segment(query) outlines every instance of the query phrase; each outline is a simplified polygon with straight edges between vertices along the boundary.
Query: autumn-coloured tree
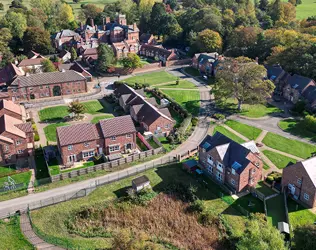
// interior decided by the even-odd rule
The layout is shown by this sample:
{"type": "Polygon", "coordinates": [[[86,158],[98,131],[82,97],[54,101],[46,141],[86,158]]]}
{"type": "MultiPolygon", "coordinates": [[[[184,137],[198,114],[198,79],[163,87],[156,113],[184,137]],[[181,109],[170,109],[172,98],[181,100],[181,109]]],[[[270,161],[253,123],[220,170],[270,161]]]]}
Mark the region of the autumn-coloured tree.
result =
{"type": "Polygon", "coordinates": [[[196,45],[199,51],[204,52],[220,52],[222,48],[222,39],[219,33],[218,32],[207,29],[205,30],[204,30],[199,33],[196,41],[196,45]]]}

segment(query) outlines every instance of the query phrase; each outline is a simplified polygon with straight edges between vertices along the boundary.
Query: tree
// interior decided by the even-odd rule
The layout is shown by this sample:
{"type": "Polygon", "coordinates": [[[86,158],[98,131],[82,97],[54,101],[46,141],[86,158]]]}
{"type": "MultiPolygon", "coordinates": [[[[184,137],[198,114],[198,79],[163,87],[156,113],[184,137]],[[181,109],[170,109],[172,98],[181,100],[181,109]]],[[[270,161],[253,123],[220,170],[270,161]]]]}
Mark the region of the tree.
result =
{"type": "Polygon", "coordinates": [[[196,43],[198,50],[202,52],[220,52],[222,48],[222,39],[219,33],[208,29],[206,29],[199,33],[198,34],[198,35],[196,43]]]}
{"type": "Polygon", "coordinates": [[[85,5],[82,9],[82,13],[83,11],[85,18],[86,16],[86,19],[90,18],[95,19],[102,11],[102,9],[101,9],[95,5],[93,4],[89,4],[85,5]]]}
{"type": "Polygon", "coordinates": [[[82,114],[83,114],[85,110],[85,108],[83,104],[78,101],[80,100],[76,100],[74,101],[69,104],[68,111],[70,113],[74,113],[76,117],[79,117],[81,113],[82,114]]]}
{"type": "Polygon", "coordinates": [[[108,67],[113,63],[115,59],[114,57],[114,53],[111,47],[110,47],[106,44],[100,44],[100,45],[97,49],[98,57],[96,66],[98,71],[103,72],[107,72],[108,67]]]}
{"type": "Polygon", "coordinates": [[[31,51],[32,50],[42,54],[48,54],[53,51],[51,44],[50,35],[48,32],[37,27],[29,27],[24,34],[23,39],[24,50],[26,53],[31,51]]]}
{"type": "Polygon", "coordinates": [[[260,9],[263,11],[267,11],[269,4],[269,0],[260,0],[259,6],[259,10],[260,9]]]}
{"type": "Polygon", "coordinates": [[[304,226],[303,226],[295,228],[294,232],[294,236],[293,240],[294,244],[294,248],[292,249],[299,250],[309,250],[314,248],[316,244],[316,226],[314,225],[306,225],[304,226]]]}
{"type": "Polygon", "coordinates": [[[63,3],[61,6],[58,16],[58,23],[61,28],[68,28],[70,23],[74,22],[75,18],[74,17],[73,11],[70,5],[63,3]]]}
{"type": "Polygon", "coordinates": [[[152,9],[150,20],[151,25],[150,26],[151,32],[159,36],[163,34],[162,27],[166,24],[165,20],[164,20],[167,14],[164,6],[163,3],[155,3],[152,9]]]}
{"type": "Polygon", "coordinates": [[[142,64],[140,58],[137,54],[133,53],[128,53],[126,58],[125,56],[121,61],[122,65],[126,68],[134,69],[142,67],[142,64]]]}
{"type": "Polygon", "coordinates": [[[0,53],[2,53],[6,51],[8,51],[8,44],[12,38],[12,36],[10,30],[7,28],[1,28],[0,31],[1,36],[0,37],[0,53]]]}
{"type": "Polygon", "coordinates": [[[2,10],[4,10],[4,6],[3,3],[0,3],[0,10],[4,11],[2,10]]]}
{"type": "Polygon", "coordinates": [[[5,18],[4,22],[5,24],[4,26],[10,29],[11,33],[14,37],[22,38],[25,31],[27,27],[27,23],[26,18],[23,14],[10,11],[12,12],[7,12],[6,16],[5,14],[5,18]]]}
{"type": "Polygon", "coordinates": [[[74,47],[72,47],[70,52],[71,54],[71,60],[72,62],[76,60],[78,58],[77,53],[74,47]]]}
{"type": "Polygon", "coordinates": [[[56,67],[55,66],[49,59],[46,59],[42,61],[41,65],[42,67],[42,71],[45,72],[54,72],[56,71],[56,67]]]}
{"type": "Polygon", "coordinates": [[[260,65],[248,58],[243,57],[239,57],[235,59],[227,59],[220,64],[220,69],[217,70],[216,76],[217,80],[213,90],[216,99],[219,100],[230,98],[232,97],[236,99],[238,103],[238,110],[241,111],[243,102],[250,102],[253,104],[265,102],[267,97],[271,96],[274,89],[274,84],[269,80],[265,80],[264,77],[266,76],[267,72],[264,66],[260,65]]]}

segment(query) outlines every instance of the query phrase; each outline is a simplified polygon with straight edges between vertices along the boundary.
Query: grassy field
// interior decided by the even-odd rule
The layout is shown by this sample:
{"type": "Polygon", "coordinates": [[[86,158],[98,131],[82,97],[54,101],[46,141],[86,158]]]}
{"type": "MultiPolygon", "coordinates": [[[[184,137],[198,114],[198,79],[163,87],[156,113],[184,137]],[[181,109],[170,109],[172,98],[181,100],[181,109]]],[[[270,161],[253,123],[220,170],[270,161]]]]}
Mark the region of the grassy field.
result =
{"type": "Polygon", "coordinates": [[[66,106],[54,106],[56,107],[51,107],[43,109],[38,112],[39,114],[40,121],[51,120],[58,120],[62,119],[69,114],[68,109],[67,111],[68,107],[66,106]]]}
{"type": "Polygon", "coordinates": [[[111,114],[107,114],[107,115],[98,116],[94,117],[91,121],[91,123],[95,124],[99,122],[101,120],[112,118],[115,116],[111,114]]]}
{"type": "Polygon", "coordinates": [[[287,132],[300,137],[312,140],[312,141],[316,141],[316,132],[312,132],[306,129],[302,123],[301,122],[294,119],[287,119],[280,121],[279,124],[278,124],[280,128],[286,132],[287,132]]]}
{"type": "Polygon", "coordinates": [[[155,85],[163,83],[172,82],[177,80],[177,77],[174,76],[164,71],[160,71],[158,72],[154,72],[140,75],[129,78],[124,80],[126,82],[132,84],[137,83],[144,84],[155,85]]]}
{"type": "Polygon", "coordinates": [[[266,157],[270,159],[270,160],[277,168],[282,169],[286,167],[290,162],[295,163],[296,163],[296,160],[280,154],[267,150],[264,150],[263,153],[266,157]]]}
{"type": "Polygon", "coordinates": [[[75,15],[78,15],[81,9],[81,4],[93,4],[97,5],[97,7],[101,8],[103,11],[105,3],[112,3],[117,1],[115,0],[87,0],[79,1],[78,3],[74,3],[73,0],[66,0],[64,1],[71,5],[74,11],[75,15]]]}
{"type": "Polygon", "coordinates": [[[197,115],[199,113],[200,103],[200,95],[199,91],[190,91],[182,90],[184,91],[178,90],[163,90],[163,92],[169,96],[186,109],[193,115],[197,115]]]}
{"type": "Polygon", "coordinates": [[[287,202],[288,203],[289,217],[290,223],[293,228],[300,226],[307,225],[313,225],[316,220],[316,215],[310,211],[306,208],[298,204],[298,203],[291,199],[288,199],[287,202]]]}
{"type": "Polygon", "coordinates": [[[93,101],[84,102],[82,103],[85,108],[85,111],[83,112],[94,115],[97,114],[101,114],[105,113],[110,112],[110,106],[104,106],[101,102],[97,100],[93,100],[93,101]]]}
{"type": "Polygon", "coordinates": [[[265,137],[263,140],[263,143],[268,146],[275,149],[300,157],[305,159],[312,156],[312,154],[316,152],[316,146],[302,142],[286,138],[282,136],[269,132],[265,137]]]}
{"type": "Polygon", "coordinates": [[[250,126],[236,121],[230,120],[229,120],[225,122],[225,124],[234,130],[238,132],[244,136],[251,140],[255,140],[260,134],[262,131],[262,130],[255,127],[250,126]]]}
{"type": "MultiPolygon", "coordinates": [[[[131,186],[131,180],[136,177],[130,177],[114,183],[98,188],[87,197],[81,199],[75,200],[44,208],[40,210],[32,211],[31,216],[35,225],[41,232],[45,232],[47,235],[56,239],[67,240],[75,248],[102,248],[109,247],[110,239],[100,237],[88,238],[70,234],[67,229],[65,222],[73,213],[84,206],[95,207],[114,198],[126,195],[126,190],[131,186]]],[[[191,184],[190,183],[198,188],[197,194],[199,198],[204,200],[207,209],[212,210],[216,214],[223,213],[224,217],[232,228],[233,234],[235,236],[240,236],[243,232],[245,225],[245,218],[229,205],[213,193],[219,191],[219,187],[217,185],[213,184],[207,189],[203,187],[201,183],[196,181],[192,176],[183,171],[180,165],[172,165],[174,166],[163,167],[156,169],[149,170],[144,173],[140,174],[141,175],[145,174],[150,180],[153,189],[157,192],[164,190],[167,185],[174,182],[174,176],[177,176],[177,180],[188,185],[191,184]]]]}
{"type": "Polygon", "coordinates": [[[302,4],[298,5],[296,8],[297,16],[296,14],[297,19],[303,19],[307,18],[316,14],[316,1],[314,0],[302,0],[302,4]]]}
{"type": "Polygon", "coordinates": [[[192,83],[188,81],[184,80],[180,80],[178,85],[176,85],[176,81],[172,82],[174,83],[170,83],[163,85],[158,85],[154,87],[161,88],[177,88],[190,89],[194,89],[198,88],[192,83]]]}
{"type": "Polygon", "coordinates": [[[66,123],[61,123],[63,122],[59,123],[51,124],[45,127],[44,130],[45,135],[47,140],[52,142],[56,142],[57,140],[56,135],[56,131],[57,127],[66,126],[70,124],[66,123]]]}
{"type": "Polygon", "coordinates": [[[215,132],[219,132],[224,135],[233,140],[239,143],[244,143],[245,141],[239,137],[228,130],[221,126],[216,126],[214,129],[214,135],[215,133],[215,132]]]}
{"type": "Polygon", "coordinates": [[[15,249],[28,250],[34,249],[30,243],[25,239],[20,229],[19,217],[13,217],[6,221],[0,220],[0,235],[1,249],[6,249],[11,250],[15,249]]]}

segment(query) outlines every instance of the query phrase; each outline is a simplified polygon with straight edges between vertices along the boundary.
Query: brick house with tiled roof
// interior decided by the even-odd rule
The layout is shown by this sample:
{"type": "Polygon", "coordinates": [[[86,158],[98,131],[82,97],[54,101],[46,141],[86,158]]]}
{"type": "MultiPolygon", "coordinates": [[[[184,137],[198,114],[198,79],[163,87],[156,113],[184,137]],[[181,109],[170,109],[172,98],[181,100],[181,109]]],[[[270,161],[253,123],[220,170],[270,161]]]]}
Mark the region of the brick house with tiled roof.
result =
{"type": "Polygon", "coordinates": [[[223,184],[234,192],[238,193],[251,187],[255,187],[262,177],[263,162],[259,156],[259,152],[254,143],[250,143],[240,144],[232,140],[217,131],[213,136],[208,135],[199,146],[199,163],[204,172],[209,176],[221,184],[223,184]]]}
{"type": "Polygon", "coordinates": [[[289,195],[303,203],[309,207],[316,207],[316,156],[311,158],[294,164],[290,164],[283,169],[282,175],[282,179],[281,183],[283,191],[287,191],[289,195]]]}
{"type": "Polygon", "coordinates": [[[58,148],[64,165],[69,165],[75,162],[88,160],[97,155],[108,155],[120,153],[125,153],[134,150],[136,147],[136,129],[130,116],[122,116],[109,119],[103,120],[96,124],[86,123],[62,127],[58,127],[56,132],[58,148]]]}
{"type": "Polygon", "coordinates": [[[2,87],[14,80],[17,76],[21,76],[25,74],[15,65],[11,63],[10,63],[4,67],[0,71],[0,87],[2,87]]]}
{"type": "Polygon", "coordinates": [[[142,45],[139,52],[140,56],[148,57],[160,61],[165,65],[167,61],[177,60],[178,59],[178,55],[177,55],[175,50],[174,49],[168,50],[160,46],[156,46],[147,44],[143,44],[145,45],[142,45]]]}
{"type": "Polygon", "coordinates": [[[12,101],[1,101],[0,108],[0,164],[2,165],[16,163],[18,158],[24,158],[34,154],[34,140],[32,124],[30,122],[24,123],[22,119],[22,112],[19,105],[13,103],[12,101]]]}
{"type": "Polygon", "coordinates": [[[58,96],[75,94],[87,92],[87,81],[85,77],[81,74],[72,70],[62,72],[52,72],[37,74],[26,76],[20,76],[15,79],[8,87],[8,92],[9,98],[13,101],[21,101],[33,99],[37,99],[58,96]]]}
{"type": "Polygon", "coordinates": [[[127,85],[126,84],[122,84],[115,90],[115,94],[118,99],[120,105],[125,111],[130,114],[134,121],[139,123],[143,131],[148,131],[156,135],[163,136],[167,136],[172,130],[175,124],[175,122],[172,118],[168,108],[160,109],[157,104],[153,102],[153,99],[147,100],[144,96],[143,89],[135,90],[127,85]]]}

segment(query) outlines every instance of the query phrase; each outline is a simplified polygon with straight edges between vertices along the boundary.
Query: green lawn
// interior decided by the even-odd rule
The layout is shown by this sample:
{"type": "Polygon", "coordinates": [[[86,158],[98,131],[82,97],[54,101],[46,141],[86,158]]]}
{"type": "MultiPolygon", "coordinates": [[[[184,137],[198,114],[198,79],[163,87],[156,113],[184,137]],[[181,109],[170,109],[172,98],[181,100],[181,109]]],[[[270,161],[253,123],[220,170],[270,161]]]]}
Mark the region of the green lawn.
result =
{"type": "Polygon", "coordinates": [[[270,159],[270,160],[277,168],[282,169],[286,167],[289,163],[289,162],[296,163],[296,160],[280,154],[267,150],[264,150],[263,153],[266,157],[270,159]]]}
{"type": "Polygon", "coordinates": [[[264,213],[264,206],[263,202],[259,199],[250,194],[247,195],[242,197],[236,200],[234,203],[235,206],[238,205],[247,210],[248,212],[253,213],[264,213]]]}
{"type": "MultiPolygon", "coordinates": [[[[110,239],[101,237],[91,238],[70,235],[66,227],[65,222],[69,217],[73,213],[83,206],[96,206],[104,204],[104,202],[126,194],[126,189],[131,186],[131,180],[136,177],[134,176],[98,188],[88,196],[84,198],[62,203],[31,212],[34,225],[40,230],[41,234],[45,233],[54,239],[67,240],[71,247],[75,249],[96,248],[102,249],[111,247],[110,243],[110,239]]],[[[245,225],[245,219],[234,209],[231,206],[215,195],[216,190],[212,188],[205,189],[202,184],[182,169],[180,164],[149,170],[144,173],[139,174],[139,176],[145,174],[150,180],[152,186],[155,191],[160,192],[164,190],[167,185],[174,182],[174,176],[178,176],[176,180],[189,185],[190,183],[198,188],[198,197],[204,200],[207,208],[211,210],[216,214],[222,213],[224,217],[232,228],[233,236],[238,236],[242,235],[245,225]]]]}
{"type": "Polygon", "coordinates": [[[182,90],[184,91],[178,90],[162,90],[163,92],[164,93],[173,99],[182,106],[186,109],[193,115],[197,115],[199,113],[200,103],[200,95],[199,91],[190,91],[182,90]]]}
{"type": "Polygon", "coordinates": [[[258,182],[256,188],[257,190],[266,196],[269,196],[276,193],[274,190],[267,186],[261,181],[262,182],[258,182]]]}
{"type": "Polygon", "coordinates": [[[81,4],[94,4],[102,10],[104,9],[104,5],[107,3],[112,3],[117,1],[115,0],[90,0],[78,1],[78,3],[76,3],[72,0],[65,0],[65,2],[67,2],[73,8],[75,15],[79,15],[79,14],[81,10],[81,4]]]}
{"type": "MultiPolygon", "coordinates": [[[[23,184],[28,185],[29,182],[31,177],[31,173],[32,172],[29,171],[25,172],[17,174],[10,176],[15,182],[17,184],[25,183],[23,184]]],[[[4,177],[0,178],[0,187],[3,187],[4,183],[7,182],[8,182],[8,177],[4,177]]]]}
{"type": "Polygon", "coordinates": [[[44,131],[47,141],[56,142],[57,140],[56,135],[56,131],[57,127],[66,126],[70,124],[66,123],[60,122],[62,123],[59,123],[51,124],[45,127],[44,130],[44,131]]]}
{"type": "Polygon", "coordinates": [[[174,81],[178,78],[164,71],[160,71],[158,72],[154,72],[140,75],[129,78],[124,80],[126,82],[132,84],[136,83],[153,85],[170,82],[174,81]]]}
{"type": "Polygon", "coordinates": [[[301,122],[294,119],[287,119],[280,121],[279,124],[278,124],[280,128],[286,132],[287,132],[300,137],[309,139],[315,141],[316,141],[316,132],[312,132],[308,130],[304,127],[301,122]]]}
{"type": "Polygon", "coordinates": [[[60,173],[59,163],[57,159],[56,158],[51,160],[48,163],[49,170],[51,175],[56,175],[60,173]]]}
{"type": "Polygon", "coordinates": [[[148,140],[147,141],[151,146],[153,149],[159,148],[159,146],[153,139],[153,137],[148,140]]]}
{"type": "Polygon", "coordinates": [[[290,223],[293,228],[295,228],[299,226],[308,225],[313,225],[316,220],[316,214],[313,213],[306,208],[299,204],[293,200],[289,198],[287,201],[288,205],[289,217],[290,223]]]}
{"type": "Polygon", "coordinates": [[[230,120],[229,120],[225,122],[225,124],[234,130],[238,132],[244,136],[251,140],[255,140],[260,134],[262,131],[262,130],[255,127],[250,126],[236,121],[230,120]]]}
{"type": "Polygon", "coordinates": [[[85,111],[83,112],[94,115],[97,114],[102,114],[108,112],[110,107],[105,106],[104,108],[103,104],[100,101],[96,100],[92,100],[94,101],[82,102],[82,103],[85,108],[85,111]]]}
{"type": "Polygon", "coordinates": [[[316,146],[302,142],[295,140],[289,139],[279,135],[269,132],[265,137],[263,140],[263,143],[268,146],[275,149],[300,157],[305,159],[312,156],[312,154],[316,152],[316,146]]]}
{"type": "Polygon", "coordinates": [[[137,137],[136,140],[137,145],[140,151],[147,151],[148,150],[144,143],[137,137]]]}
{"type": "Polygon", "coordinates": [[[107,114],[107,115],[98,116],[94,117],[91,121],[91,123],[95,124],[99,122],[101,120],[112,118],[115,116],[111,114],[107,114]]]}
{"type": "Polygon", "coordinates": [[[166,137],[160,137],[158,138],[160,142],[161,142],[165,150],[168,152],[173,151],[171,150],[175,149],[176,145],[171,145],[166,137]]]}
{"type": "Polygon", "coordinates": [[[42,179],[49,178],[49,170],[48,170],[44,156],[41,152],[35,153],[36,172],[36,179],[38,180],[42,179]]]}
{"type": "Polygon", "coordinates": [[[8,220],[9,221],[0,220],[0,235],[1,249],[5,249],[12,250],[16,249],[23,250],[29,250],[34,249],[30,243],[25,239],[20,229],[19,217],[13,217],[8,220]]]}
{"type": "Polygon", "coordinates": [[[314,16],[316,12],[316,4],[315,0],[302,0],[302,4],[298,5],[296,8],[296,15],[297,19],[303,19],[307,18],[311,16],[314,16]]]}
{"type": "Polygon", "coordinates": [[[155,86],[153,87],[162,88],[177,88],[190,89],[194,89],[198,88],[192,83],[186,80],[180,80],[178,85],[176,85],[176,81],[172,82],[174,83],[169,83],[165,85],[161,85],[155,86]]]}
{"type": "Polygon", "coordinates": [[[267,216],[268,222],[270,222],[273,226],[277,227],[278,226],[278,222],[284,222],[286,218],[285,215],[285,208],[283,194],[281,194],[277,196],[266,201],[267,209],[267,216]]]}
{"type": "Polygon", "coordinates": [[[193,76],[197,77],[201,75],[199,71],[196,69],[192,67],[188,67],[184,69],[185,72],[190,75],[193,76]]]}
{"type": "Polygon", "coordinates": [[[0,166],[0,176],[3,175],[9,174],[16,171],[15,165],[8,165],[6,166],[0,166]]]}
{"type": "Polygon", "coordinates": [[[67,106],[54,106],[56,107],[51,107],[43,109],[38,112],[39,114],[40,121],[51,120],[55,120],[59,119],[60,120],[62,119],[69,114],[67,106]]]}
{"type": "Polygon", "coordinates": [[[224,135],[233,140],[239,143],[244,143],[245,141],[239,137],[223,127],[219,125],[214,128],[214,133],[212,134],[215,134],[215,132],[219,132],[224,135]]]}
{"type": "Polygon", "coordinates": [[[83,164],[82,166],[78,166],[78,167],[64,170],[61,171],[61,173],[73,172],[72,171],[81,169],[86,168],[92,166],[94,166],[94,162],[92,161],[87,162],[83,163],[83,164]]]}

